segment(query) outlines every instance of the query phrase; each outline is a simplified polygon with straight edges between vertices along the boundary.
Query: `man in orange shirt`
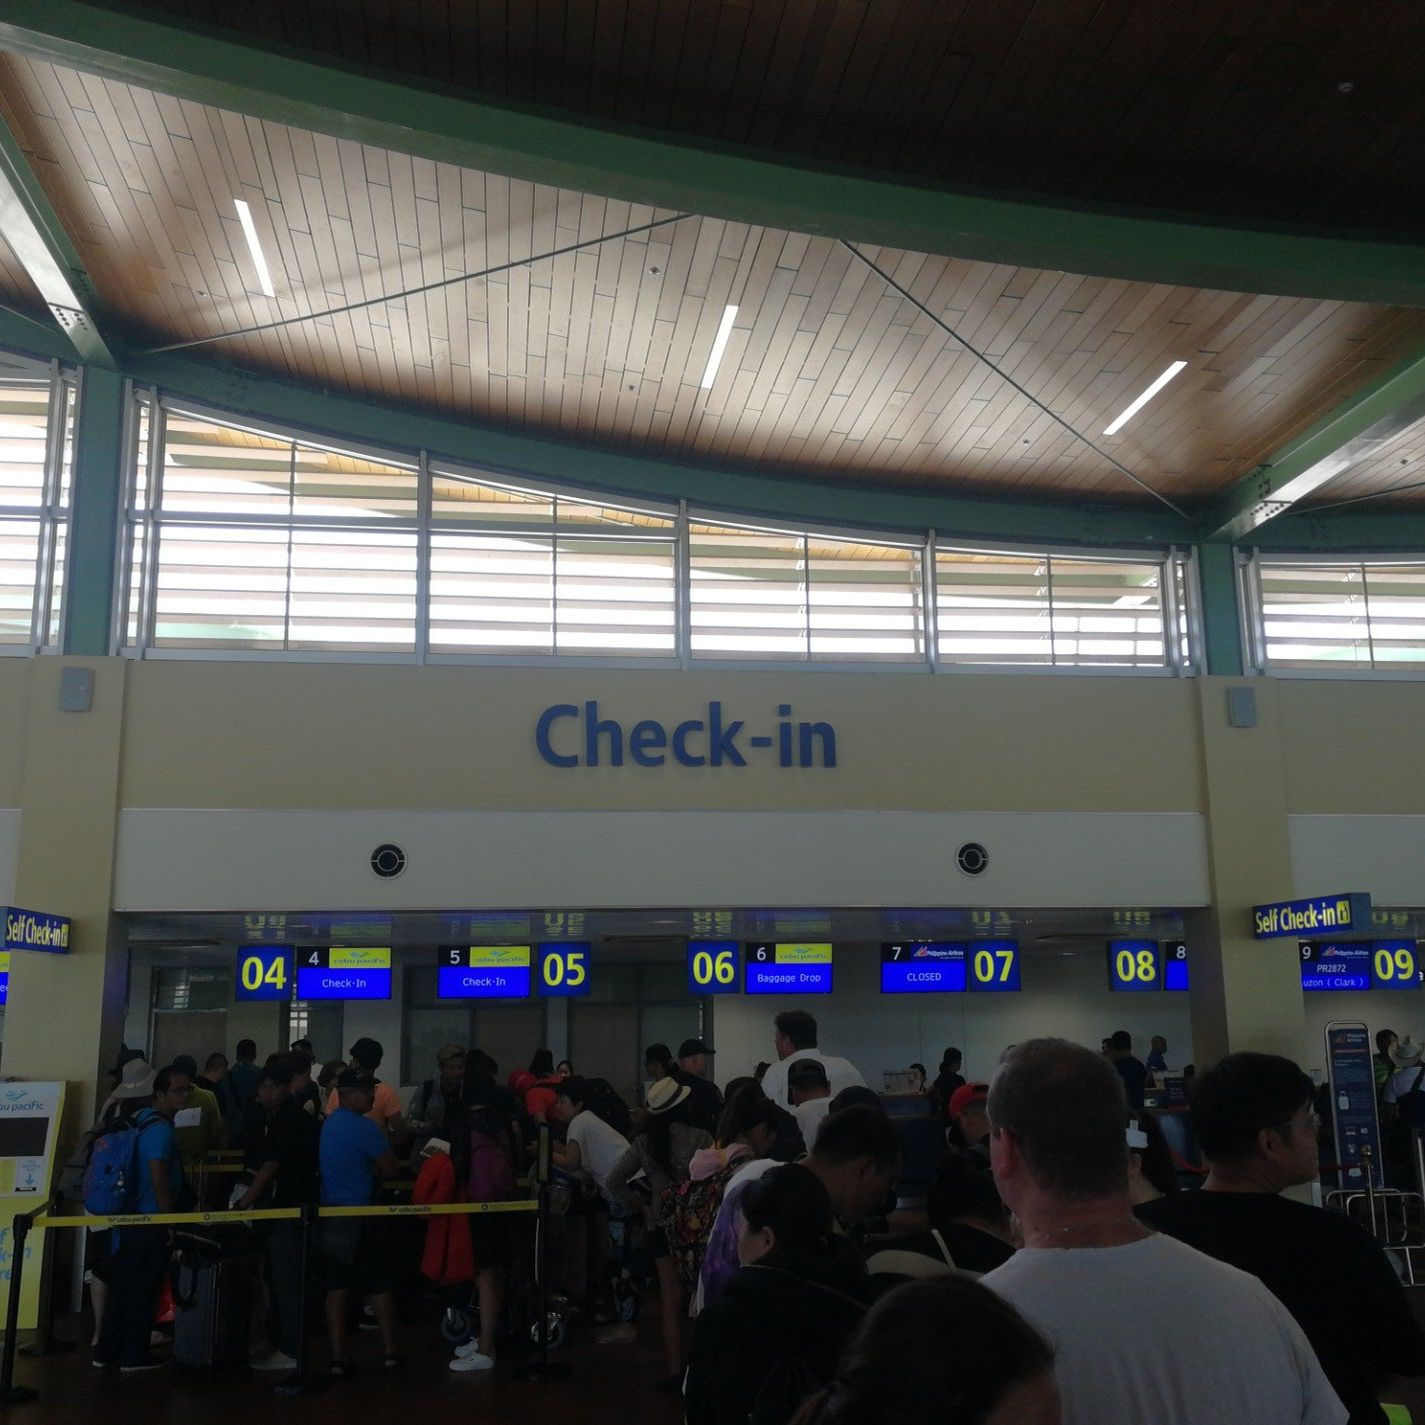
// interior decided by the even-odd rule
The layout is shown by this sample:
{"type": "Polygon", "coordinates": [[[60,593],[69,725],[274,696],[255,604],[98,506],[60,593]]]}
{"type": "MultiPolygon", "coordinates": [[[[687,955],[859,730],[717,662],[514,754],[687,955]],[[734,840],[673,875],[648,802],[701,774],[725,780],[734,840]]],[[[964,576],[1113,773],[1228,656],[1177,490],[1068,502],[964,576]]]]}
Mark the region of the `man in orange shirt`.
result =
{"type": "MultiPolygon", "coordinates": [[[[399,1097],[395,1089],[388,1084],[376,1081],[373,1107],[364,1115],[380,1127],[393,1147],[400,1148],[408,1142],[410,1136],[399,1097]]],[[[350,1067],[374,1076],[384,1056],[383,1045],[371,1038],[362,1036],[350,1047],[350,1067]]],[[[338,1108],[338,1095],[335,1088],[329,1096],[327,1106],[328,1116],[338,1108]]]]}

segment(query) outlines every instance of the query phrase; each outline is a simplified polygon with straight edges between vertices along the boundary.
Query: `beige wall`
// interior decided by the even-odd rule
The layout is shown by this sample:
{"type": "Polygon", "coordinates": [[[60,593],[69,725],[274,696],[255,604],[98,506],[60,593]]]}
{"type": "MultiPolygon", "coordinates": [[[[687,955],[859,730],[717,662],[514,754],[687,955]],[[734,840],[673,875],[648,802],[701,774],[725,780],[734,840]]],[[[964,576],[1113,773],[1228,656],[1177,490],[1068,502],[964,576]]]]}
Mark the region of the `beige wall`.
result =
{"type": "Polygon", "coordinates": [[[1288,810],[1294,813],[1425,813],[1425,759],[1420,741],[1425,724],[1425,682],[1366,683],[1348,680],[1292,680],[1276,682],[1280,709],[1280,752],[1286,779],[1288,810]]]}
{"type": "Polygon", "coordinates": [[[1193,686],[1178,680],[970,675],[694,672],[367,667],[220,663],[145,663],[134,666],[129,686],[122,802],[129,807],[518,809],[859,808],[1002,810],[1197,811],[1200,806],[1193,686]],[[540,711],[550,704],[598,699],[602,718],[678,720],[702,717],[710,698],[721,699],[727,716],[774,728],[778,703],[790,702],[794,718],[835,724],[841,764],[832,772],[775,768],[553,768],[537,756],[533,727],[540,711]]]}
{"type": "Polygon", "coordinates": [[[24,751],[28,717],[29,690],[35,659],[0,658],[0,807],[15,807],[19,805],[23,782],[24,751]]]}
{"type": "Polygon", "coordinates": [[[118,777],[123,731],[123,691],[127,669],[120,660],[36,660],[28,684],[22,782],[20,786],[21,834],[15,876],[15,901],[31,909],[68,915],[73,921],[68,955],[18,951],[12,955],[5,1033],[5,1073],[37,1080],[66,1080],[78,1089],[69,1097],[71,1124],[93,1117],[95,1087],[101,1065],[112,1062],[122,1031],[127,988],[127,957],[112,914],[118,777]],[[60,674],[65,664],[82,663],[94,671],[92,710],[86,713],[60,713],[57,708],[60,674]]]}
{"type": "MultiPolygon", "coordinates": [[[[15,899],[77,916],[75,952],[69,959],[27,956],[15,975],[5,1048],[6,1073],[87,1078],[122,1025],[123,958],[108,936],[118,808],[274,811],[553,812],[875,811],[1206,815],[1215,904],[1199,927],[1205,957],[1194,969],[1193,1013],[1213,1046],[1248,1043],[1297,1049],[1309,1063],[1315,1038],[1282,949],[1246,939],[1246,906],[1293,892],[1287,814],[1398,815],[1425,813],[1425,762],[1417,748],[1425,684],[1255,680],[1262,717],[1252,731],[1225,727],[1225,680],[1039,676],[436,668],[206,662],[96,663],[99,680],[94,713],[59,714],[54,703],[60,660],[0,659],[0,806],[22,810],[15,899]],[[841,764],[833,771],[776,768],[550,768],[535,753],[533,722],[547,704],[598,699],[602,716],[672,722],[702,715],[714,696],[732,717],[773,728],[777,703],[791,702],[794,717],[835,724],[841,764]]],[[[968,882],[947,882],[946,901],[970,900],[968,882]]]]}

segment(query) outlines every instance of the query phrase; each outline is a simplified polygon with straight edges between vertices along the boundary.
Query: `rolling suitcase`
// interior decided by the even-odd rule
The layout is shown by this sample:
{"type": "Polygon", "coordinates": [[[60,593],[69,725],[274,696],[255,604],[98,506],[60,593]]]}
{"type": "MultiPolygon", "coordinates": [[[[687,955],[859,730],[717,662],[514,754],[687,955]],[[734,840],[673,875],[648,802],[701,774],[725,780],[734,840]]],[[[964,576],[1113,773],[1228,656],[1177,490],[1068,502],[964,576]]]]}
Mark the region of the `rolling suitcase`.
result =
{"type": "Polygon", "coordinates": [[[249,1358],[255,1255],[249,1235],[240,1239],[224,1240],[180,1236],[172,1269],[173,1294],[176,1306],[173,1349],[174,1365],[182,1369],[211,1371],[246,1364],[249,1358]]]}

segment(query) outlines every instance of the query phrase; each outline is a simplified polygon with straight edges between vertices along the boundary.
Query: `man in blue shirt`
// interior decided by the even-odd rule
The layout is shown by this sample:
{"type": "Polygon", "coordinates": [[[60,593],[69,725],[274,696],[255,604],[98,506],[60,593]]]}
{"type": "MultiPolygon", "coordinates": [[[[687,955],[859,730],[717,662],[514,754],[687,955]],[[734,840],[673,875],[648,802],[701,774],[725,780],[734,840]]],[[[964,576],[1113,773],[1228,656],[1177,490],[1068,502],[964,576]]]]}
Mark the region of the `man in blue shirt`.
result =
{"type": "MultiPolygon", "coordinates": [[[[93,1358],[95,1366],[118,1365],[122,1373],[130,1374],[159,1369],[166,1363],[150,1355],[149,1344],[158,1293],[169,1264],[169,1230],[162,1226],[139,1226],[115,1229],[115,1252],[110,1268],[109,1293],[93,1358]]],[[[137,1213],[169,1213],[180,1209],[185,1183],[172,1119],[186,1106],[191,1090],[191,1078],[169,1067],[156,1074],[152,1107],[140,1110],[135,1120],[135,1179],[132,1210],[137,1213]]]]}
{"type": "Polygon", "coordinates": [[[1147,1073],[1145,1065],[1132,1054],[1133,1042],[1130,1034],[1123,1029],[1114,1033],[1107,1042],[1112,1063],[1123,1081],[1126,1098],[1130,1109],[1140,1111],[1144,1108],[1147,1073]]]}
{"type": "MultiPolygon", "coordinates": [[[[345,1352],[349,1295],[353,1289],[366,1292],[382,1334],[386,1369],[397,1369],[402,1363],[395,1344],[395,1313],[387,1238],[370,1218],[344,1217],[323,1220],[321,1227],[321,1259],[327,1287],[326,1310],[334,1376],[351,1375],[355,1369],[345,1352]]],[[[350,1067],[342,1072],[335,1084],[338,1106],[322,1125],[320,1142],[321,1200],[322,1206],[366,1206],[373,1203],[377,1179],[393,1177],[399,1168],[384,1132],[365,1115],[373,1109],[376,1082],[370,1074],[350,1067]]]]}

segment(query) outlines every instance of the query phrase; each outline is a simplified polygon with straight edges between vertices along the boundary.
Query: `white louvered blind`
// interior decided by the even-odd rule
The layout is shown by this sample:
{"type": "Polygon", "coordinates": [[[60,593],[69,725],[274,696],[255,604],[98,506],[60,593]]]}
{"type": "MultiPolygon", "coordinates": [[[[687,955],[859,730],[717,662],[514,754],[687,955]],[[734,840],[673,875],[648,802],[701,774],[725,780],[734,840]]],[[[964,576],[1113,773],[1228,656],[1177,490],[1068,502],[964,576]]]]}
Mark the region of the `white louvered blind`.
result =
{"type": "Polygon", "coordinates": [[[689,531],[691,650],[695,657],[783,660],[915,661],[924,655],[920,548],[694,522],[689,531]]]}
{"type": "Polygon", "coordinates": [[[937,639],[940,660],[949,663],[1092,667],[1162,668],[1167,664],[1164,622],[1164,562],[942,548],[936,554],[937,639]]]}
{"type": "Polygon", "coordinates": [[[58,645],[73,448],[73,392],[68,381],[54,376],[29,380],[9,379],[0,384],[0,646],[18,651],[58,645]]]}
{"type": "Polygon", "coordinates": [[[1258,563],[1262,649],[1266,667],[1389,671],[1416,668],[1425,663],[1425,566],[1366,562],[1313,563],[1261,558],[1258,563]]]}

